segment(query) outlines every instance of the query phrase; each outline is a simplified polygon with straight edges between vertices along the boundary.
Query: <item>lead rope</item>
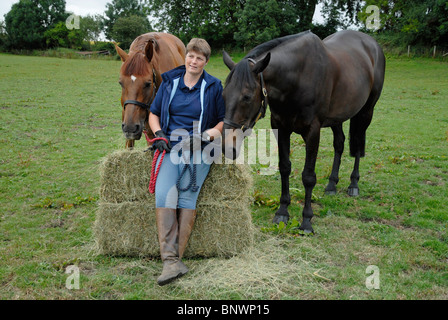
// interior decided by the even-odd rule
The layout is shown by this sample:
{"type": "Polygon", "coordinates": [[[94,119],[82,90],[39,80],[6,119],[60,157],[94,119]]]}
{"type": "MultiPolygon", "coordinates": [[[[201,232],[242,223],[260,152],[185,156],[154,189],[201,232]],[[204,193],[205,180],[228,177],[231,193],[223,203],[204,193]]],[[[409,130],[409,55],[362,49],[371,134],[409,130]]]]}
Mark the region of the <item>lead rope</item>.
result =
{"type": "Polygon", "coordinates": [[[196,183],[196,166],[194,163],[192,164],[193,168],[192,169],[190,164],[187,164],[187,160],[185,159],[184,154],[182,154],[183,160],[184,158],[185,165],[177,181],[176,186],[179,191],[184,192],[190,189],[191,189],[192,192],[196,192],[199,188],[196,183]],[[190,174],[190,182],[185,188],[181,188],[180,183],[182,178],[187,171],[188,170],[190,174]]]}
{"type": "MultiPolygon", "coordinates": [[[[183,160],[184,158],[185,165],[176,183],[177,189],[182,192],[188,191],[190,188],[192,192],[197,192],[199,188],[196,182],[196,166],[194,163],[192,164],[193,168],[188,164],[184,154],[182,154],[183,160]],[[190,174],[190,182],[185,188],[181,188],[180,181],[187,171],[188,170],[190,174]]],[[[149,183],[149,192],[154,195],[155,191],[155,187],[159,171],[165,155],[167,150],[162,151],[161,158],[159,164],[156,168],[158,158],[161,152],[156,148],[152,162],[150,182],[149,183]]],[[[151,144],[159,140],[164,140],[168,145],[168,140],[160,137],[152,139],[149,139],[146,129],[144,132],[147,142],[151,144]]]]}
{"type": "MultiPolygon", "coordinates": [[[[155,194],[155,187],[157,179],[158,174],[165,155],[166,154],[166,150],[162,151],[161,158],[159,164],[156,169],[156,167],[158,158],[160,154],[160,151],[156,148],[152,162],[151,173],[151,175],[148,189],[151,194],[155,194]]],[[[144,132],[147,142],[151,144],[159,140],[164,140],[168,145],[168,140],[164,138],[160,137],[157,137],[153,139],[149,139],[146,129],[144,132]]]]}

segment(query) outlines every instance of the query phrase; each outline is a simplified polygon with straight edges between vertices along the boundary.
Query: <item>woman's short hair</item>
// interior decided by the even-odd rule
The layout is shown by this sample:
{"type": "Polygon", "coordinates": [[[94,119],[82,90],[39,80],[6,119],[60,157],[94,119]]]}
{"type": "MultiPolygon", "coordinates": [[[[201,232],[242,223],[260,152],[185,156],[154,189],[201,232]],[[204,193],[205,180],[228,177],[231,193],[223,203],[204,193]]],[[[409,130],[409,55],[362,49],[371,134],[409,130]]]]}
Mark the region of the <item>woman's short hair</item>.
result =
{"type": "Polygon", "coordinates": [[[199,38],[193,38],[188,44],[186,48],[186,53],[193,51],[200,53],[204,55],[207,61],[209,60],[211,53],[211,48],[209,44],[208,44],[206,40],[199,38]]]}

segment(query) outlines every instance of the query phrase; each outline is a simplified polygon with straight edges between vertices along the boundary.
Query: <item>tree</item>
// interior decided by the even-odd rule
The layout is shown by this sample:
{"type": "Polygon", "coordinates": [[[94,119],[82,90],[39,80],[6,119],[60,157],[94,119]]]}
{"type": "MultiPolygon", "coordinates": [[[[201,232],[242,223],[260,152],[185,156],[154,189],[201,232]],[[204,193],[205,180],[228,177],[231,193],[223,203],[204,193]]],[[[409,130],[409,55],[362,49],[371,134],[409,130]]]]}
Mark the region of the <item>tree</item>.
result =
{"type": "Polygon", "coordinates": [[[272,0],[246,0],[243,10],[237,13],[238,21],[238,27],[235,36],[238,46],[247,46],[251,47],[274,38],[308,30],[313,27],[312,22],[318,0],[280,0],[276,1],[272,0]]]}
{"type": "Polygon", "coordinates": [[[448,0],[257,0],[207,0],[146,0],[152,14],[158,18],[157,25],[158,29],[168,31],[180,37],[182,41],[187,42],[194,36],[204,37],[213,47],[234,46],[252,46],[279,36],[296,33],[310,29],[323,38],[330,34],[353,25],[363,26],[370,14],[365,12],[368,5],[377,5],[380,10],[381,28],[379,33],[389,32],[401,41],[405,41],[410,43],[446,44],[448,33],[448,0]],[[318,3],[323,4],[323,14],[326,20],[324,24],[314,26],[312,20],[318,3]]]}
{"type": "Polygon", "coordinates": [[[279,36],[281,32],[280,30],[279,23],[284,23],[281,18],[282,10],[278,5],[277,1],[271,0],[248,0],[245,5],[243,10],[237,14],[238,18],[238,30],[235,34],[235,39],[240,47],[252,47],[256,45],[267,41],[279,36]]]}
{"type": "Polygon", "coordinates": [[[53,28],[46,31],[44,34],[45,39],[47,47],[52,48],[60,47],[64,47],[68,48],[69,46],[68,39],[68,35],[69,31],[64,22],[60,22],[53,28]]]}
{"type": "Polygon", "coordinates": [[[445,46],[448,41],[448,1],[444,0],[367,0],[358,17],[360,21],[365,22],[369,15],[365,12],[365,8],[370,5],[376,5],[380,10],[381,27],[379,33],[388,36],[394,45],[440,45],[445,46]]]}
{"type": "Polygon", "coordinates": [[[240,44],[254,35],[244,34],[241,30],[242,26],[248,33],[255,31],[264,33],[259,39],[266,39],[275,34],[284,35],[306,30],[310,28],[316,5],[319,0],[261,0],[257,2],[252,0],[211,0],[207,1],[199,0],[147,0],[152,14],[158,17],[156,25],[159,29],[171,32],[178,36],[182,41],[186,42],[194,36],[204,37],[213,47],[232,46],[237,44],[235,36],[240,44]],[[261,22],[260,15],[271,21],[270,25],[264,30],[268,22],[261,22]],[[245,23],[240,22],[243,18],[245,23]]]}
{"type": "Polygon", "coordinates": [[[35,6],[40,10],[41,14],[42,24],[47,28],[53,27],[56,24],[61,21],[65,21],[69,14],[65,12],[66,4],[66,0],[32,0],[35,6]]]}
{"type": "Polygon", "coordinates": [[[1,20],[0,21],[0,51],[6,50],[5,49],[7,38],[7,36],[5,26],[5,22],[1,20]]]}
{"type": "Polygon", "coordinates": [[[294,24],[296,27],[294,31],[288,33],[293,33],[310,29],[312,26],[312,20],[319,0],[285,0],[281,1],[278,1],[284,10],[291,10],[295,18],[294,24]]]}
{"type": "Polygon", "coordinates": [[[103,20],[103,27],[106,37],[110,40],[114,39],[112,35],[114,26],[118,19],[123,17],[136,16],[142,17],[146,19],[145,25],[148,30],[149,28],[149,22],[147,18],[148,10],[146,6],[144,5],[145,1],[143,0],[112,0],[112,2],[106,4],[105,16],[103,20]]]}
{"type": "Polygon", "coordinates": [[[65,12],[65,0],[21,0],[17,3],[13,4],[12,8],[5,16],[5,28],[8,35],[9,47],[17,49],[37,49],[45,47],[45,39],[44,34],[46,30],[53,27],[58,21],[65,21],[68,15],[65,12]]]}
{"type": "Polygon", "coordinates": [[[218,10],[216,5],[218,1],[175,0],[149,0],[148,2],[154,15],[158,17],[156,24],[160,30],[171,32],[180,38],[185,44],[194,36],[204,36],[208,32],[204,29],[208,30],[213,22],[213,16],[218,10]]]}
{"type": "Polygon", "coordinates": [[[358,18],[358,14],[362,9],[363,4],[366,1],[362,0],[320,0],[323,5],[323,15],[328,19],[332,19],[334,23],[338,24],[340,27],[344,28],[348,25],[352,24],[356,24],[359,22],[358,18]]]}
{"type": "Polygon", "coordinates": [[[102,27],[101,29],[102,23],[102,17],[99,15],[88,15],[84,17],[81,17],[80,22],[80,27],[84,34],[85,34],[85,39],[83,40],[90,41],[98,41],[100,35],[102,31],[102,27]]]}
{"type": "Polygon", "coordinates": [[[238,31],[238,13],[244,8],[245,0],[223,0],[220,5],[217,6],[216,15],[214,24],[210,24],[209,27],[208,38],[212,47],[222,48],[226,46],[235,46],[234,34],[238,31]]]}
{"type": "Polygon", "coordinates": [[[86,37],[86,33],[81,29],[76,29],[76,28],[69,30],[66,26],[66,22],[60,22],[55,25],[55,27],[48,30],[44,33],[46,44],[48,48],[54,48],[58,47],[71,48],[81,50],[83,42],[86,37]]]}
{"type": "Polygon", "coordinates": [[[132,15],[127,17],[120,17],[116,22],[113,27],[111,34],[112,39],[119,43],[121,48],[129,48],[133,40],[138,36],[142,34],[150,31],[149,24],[146,18],[139,16],[132,15]]]}
{"type": "Polygon", "coordinates": [[[413,45],[415,44],[426,45],[447,45],[448,35],[448,1],[440,0],[414,0],[412,1],[407,1],[407,5],[404,9],[400,20],[397,26],[404,35],[403,40],[413,45]]]}

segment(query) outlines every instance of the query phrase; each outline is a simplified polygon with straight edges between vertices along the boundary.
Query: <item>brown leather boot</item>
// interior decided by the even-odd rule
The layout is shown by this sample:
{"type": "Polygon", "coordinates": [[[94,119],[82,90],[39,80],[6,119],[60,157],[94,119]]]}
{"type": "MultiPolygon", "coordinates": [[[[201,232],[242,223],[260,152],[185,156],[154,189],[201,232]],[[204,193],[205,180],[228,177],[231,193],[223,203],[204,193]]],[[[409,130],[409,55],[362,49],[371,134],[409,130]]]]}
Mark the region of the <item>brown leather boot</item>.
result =
{"type": "Polygon", "coordinates": [[[196,210],[190,209],[179,208],[178,211],[179,234],[179,257],[182,258],[188,243],[194,224],[196,217],[196,210]]]}
{"type": "Polygon", "coordinates": [[[161,257],[163,264],[163,268],[162,273],[157,280],[158,284],[162,286],[182,276],[188,272],[188,268],[180,261],[179,254],[179,226],[177,218],[176,209],[164,208],[156,208],[156,217],[161,257]]]}

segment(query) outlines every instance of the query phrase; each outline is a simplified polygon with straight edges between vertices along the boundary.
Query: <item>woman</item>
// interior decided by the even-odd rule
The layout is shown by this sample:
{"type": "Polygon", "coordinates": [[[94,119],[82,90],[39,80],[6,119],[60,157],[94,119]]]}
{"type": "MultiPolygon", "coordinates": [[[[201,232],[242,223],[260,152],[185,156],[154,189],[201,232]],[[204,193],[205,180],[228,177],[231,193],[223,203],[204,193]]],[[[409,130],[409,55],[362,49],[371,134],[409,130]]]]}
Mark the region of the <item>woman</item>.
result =
{"type": "Polygon", "coordinates": [[[156,182],[155,190],[156,206],[156,216],[161,256],[163,263],[163,270],[158,280],[159,285],[164,285],[187,273],[188,269],[181,260],[193,227],[196,215],[196,202],[202,185],[211,167],[201,158],[201,148],[196,148],[192,151],[179,141],[188,141],[185,136],[191,137],[195,136],[210,141],[221,136],[225,111],[225,106],[222,96],[222,85],[220,80],[208,74],[204,69],[209,60],[211,52],[209,44],[203,39],[193,38],[187,46],[186,51],[185,65],[176,68],[162,75],[163,81],[150,109],[149,122],[151,129],[159,139],[164,137],[153,144],[153,148],[168,152],[162,161],[156,182]],[[176,157],[183,159],[177,161],[176,157]]]}

